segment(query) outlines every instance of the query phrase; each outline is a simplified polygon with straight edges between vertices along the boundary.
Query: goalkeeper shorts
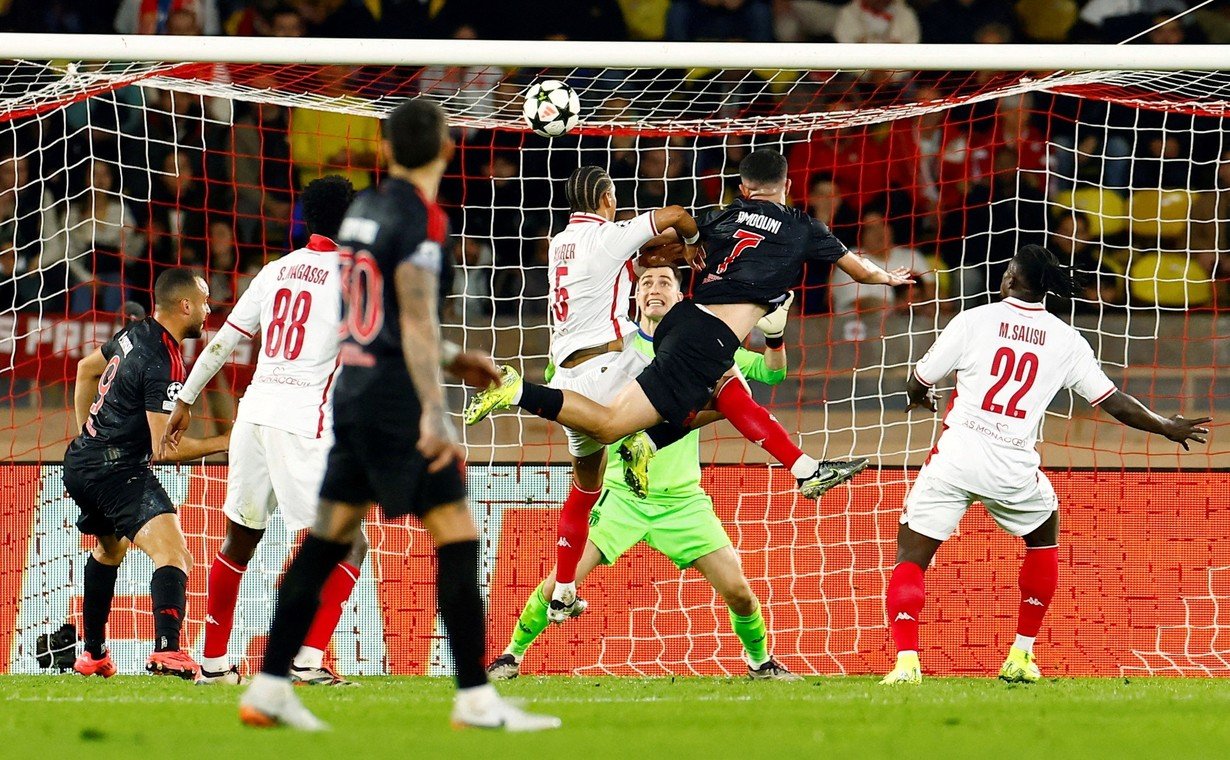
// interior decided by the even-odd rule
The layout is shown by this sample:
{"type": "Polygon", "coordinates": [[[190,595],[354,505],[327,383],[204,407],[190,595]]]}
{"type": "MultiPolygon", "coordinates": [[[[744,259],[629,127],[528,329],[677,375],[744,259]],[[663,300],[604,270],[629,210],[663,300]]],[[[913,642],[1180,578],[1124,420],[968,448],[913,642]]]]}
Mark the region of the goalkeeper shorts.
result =
{"type": "Polygon", "coordinates": [[[613,564],[626,552],[641,541],[662,554],[682,570],[690,566],[698,559],[732,544],[721,522],[714,512],[711,499],[703,494],[681,500],[656,502],[637,499],[631,492],[606,489],[591,512],[589,540],[602,552],[604,564],[613,564]]]}
{"type": "Polygon", "coordinates": [[[920,471],[905,500],[905,506],[900,522],[915,532],[939,541],[947,540],[956,530],[969,505],[979,500],[998,526],[1013,536],[1024,537],[1040,527],[1059,507],[1058,499],[1048,478],[1038,469],[1036,480],[1010,497],[993,499],[979,495],[931,475],[925,465],[920,471]]]}
{"type": "Polygon", "coordinates": [[[223,508],[224,515],[234,523],[256,530],[266,529],[273,510],[280,509],[287,531],[294,532],[308,528],[314,524],[320,499],[319,495],[329,449],[333,441],[331,431],[327,431],[319,438],[311,438],[268,426],[238,421],[234,425],[230,439],[227,493],[223,508]]]}

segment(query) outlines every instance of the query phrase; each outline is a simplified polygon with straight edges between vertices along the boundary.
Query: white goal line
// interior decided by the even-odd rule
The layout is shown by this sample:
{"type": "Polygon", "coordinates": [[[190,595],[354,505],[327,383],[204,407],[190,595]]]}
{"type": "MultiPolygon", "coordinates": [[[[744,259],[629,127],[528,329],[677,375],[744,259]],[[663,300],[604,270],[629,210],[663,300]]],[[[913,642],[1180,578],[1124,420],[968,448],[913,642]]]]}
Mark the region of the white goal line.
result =
{"type": "Polygon", "coordinates": [[[1227,49],[1218,45],[1138,46],[1092,45],[998,45],[745,43],[339,39],[271,38],[0,33],[0,51],[9,59],[69,59],[83,61],[149,61],[293,64],[511,66],[600,66],[617,68],[830,69],[1027,71],[1032,70],[1102,70],[1141,71],[1214,70],[1227,67],[1227,49]]]}

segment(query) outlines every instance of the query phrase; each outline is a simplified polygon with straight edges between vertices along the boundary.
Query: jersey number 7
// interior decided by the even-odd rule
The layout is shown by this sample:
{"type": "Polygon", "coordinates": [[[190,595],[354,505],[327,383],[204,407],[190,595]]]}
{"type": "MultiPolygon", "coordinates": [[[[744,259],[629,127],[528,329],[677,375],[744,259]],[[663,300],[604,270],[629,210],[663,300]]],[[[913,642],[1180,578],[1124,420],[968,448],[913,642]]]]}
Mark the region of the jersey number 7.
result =
{"type": "Polygon", "coordinates": [[[734,260],[746,250],[757,247],[765,238],[765,236],[742,229],[739,229],[732,233],[737,242],[730,253],[718,266],[715,270],[716,274],[723,274],[734,260]]]}
{"type": "Polygon", "coordinates": [[[983,410],[998,414],[1003,414],[1020,420],[1026,416],[1026,412],[1018,407],[1018,403],[1029,391],[1036,379],[1038,368],[1038,356],[1031,352],[1025,352],[1018,357],[1010,347],[1000,347],[992,360],[991,374],[998,378],[985,395],[982,405],[983,410]],[[1005,409],[1004,405],[995,402],[995,398],[1010,380],[1022,383],[1016,392],[1011,396],[1005,409]]]}

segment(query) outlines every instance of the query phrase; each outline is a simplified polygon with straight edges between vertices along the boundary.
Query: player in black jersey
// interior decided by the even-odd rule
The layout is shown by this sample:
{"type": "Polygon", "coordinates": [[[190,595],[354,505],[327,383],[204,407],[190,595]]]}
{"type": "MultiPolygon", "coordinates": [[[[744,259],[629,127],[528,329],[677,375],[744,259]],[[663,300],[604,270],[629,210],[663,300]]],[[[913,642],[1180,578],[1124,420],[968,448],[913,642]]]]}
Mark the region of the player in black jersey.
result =
{"type": "MultiPolygon", "coordinates": [[[[66,489],[80,509],[79,530],[98,539],[85,565],[83,616],[85,649],[73,667],[79,674],[109,677],[117,671],[105,646],[105,632],[119,566],[131,545],[149,555],[155,566],[150,588],[157,644],[145,667],[152,673],[194,678],[199,667],[178,645],[186,603],[186,579],[193,563],[174,506],[150,466],[156,442],[160,441],[185,376],[180,341],[200,336],[209,307],[206,281],[185,269],[163,271],[154,285],[154,317],[129,322],[109,341],[79,362],[73,399],[81,434],[70,443],[64,459],[63,477],[66,489]]],[[[157,458],[167,461],[186,461],[227,450],[229,435],[201,439],[183,438],[177,448],[157,458]]]]}
{"type": "MultiPolygon", "coordinates": [[[[734,353],[758,321],[788,298],[790,289],[799,285],[806,261],[833,262],[859,283],[893,286],[912,284],[908,270],[885,271],[847,250],[823,223],[785,204],[790,186],[785,158],[775,150],[761,149],[750,153],[740,164],[742,197],[699,220],[700,234],[707,260],[691,299],[681,302],[666,315],[654,336],[655,358],[648,368],[607,407],[577,394],[524,382],[511,367],[503,367],[501,385],[476,395],[467,409],[466,422],[470,425],[493,410],[510,404],[584,432],[607,444],[628,437],[619,448],[629,486],[642,495],[648,490],[648,463],[655,450],[682,438],[690,429],[726,416],[745,438],[761,446],[792,471],[805,498],[816,498],[866,467],[866,460],[820,462],[802,452],[770,414],[753,400],[744,382],[733,369],[734,353]]],[[[652,243],[676,238],[673,229],[652,243]]]]}
{"type": "Polygon", "coordinates": [[[346,556],[368,510],[377,501],[388,518],[415,514],[436,544],[438,605],[456,666],[458,690],[452,715],[454,724],[525,731],[559,727],[557,718],[527,713],[501,700],[487,680],[485,669],[485,616],[479,588],[477,530],[467,508],[462,449],[445,407],[441,367],[469,384],[483,387],[500,377],[491,357],[441,342],[437,307],[451,280],[451,265],[446,252],[447,218],[434,200],[453,149],[444,112],[429,99],[412,99],[395,108],[386,121],[384,153],[391,160],[386,181],[356,198],[341,226],[344,341],[339,356],[342,366],[334,398],[334,443],[327,462],[316,523],[302,544],[282,582],[261,670],[240,702],[240,717],[249,726],[284,725],[316,731],[326,726],[302,706],[293,692],[287,675],[318,607],[321,588],[337,564],[346,556]]]}

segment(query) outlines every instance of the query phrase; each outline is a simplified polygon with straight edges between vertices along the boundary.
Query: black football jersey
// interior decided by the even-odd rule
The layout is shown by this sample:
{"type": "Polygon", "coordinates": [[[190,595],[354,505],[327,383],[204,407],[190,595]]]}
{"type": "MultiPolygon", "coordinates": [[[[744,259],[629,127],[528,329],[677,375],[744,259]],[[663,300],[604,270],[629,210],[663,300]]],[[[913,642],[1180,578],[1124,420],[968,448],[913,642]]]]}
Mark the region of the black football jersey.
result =
{"type": "Polygon", "coordinates": [[[407,260],[439,277],[439,304],[442,309],[452,284],[452,261],[447,249],[448,221],[445,212],[436,204],[424,198],[411,183],[391,177],[376,187],[359,195],[352,204],[340,228],[338,240],[341,251],[343,294],[342,344],[340,358],[342,365],[367,366],[392,361],[404,364],[399,323],[400,312],[396,287],[396,269],[407,260]]]}
{"type": "Polygon", "coordinates": [[[106,461],[138,465],[148,463],[152,456],[151,435],[146,412],[167,413],[172,411],[186,375],[179,343],[152,317],[126,326],[100,349],[108,362],[98,383],[96,396],[90,408],[87,420],[73,447],[106,451],[106,461]]]}
{"type": "Polygon", "coordinates": [[[824,223],[811,217],[803,211],[768,201],[739,198],[724,208],[710,212],[699,221],[701,239],[705,247],[706,265],[693,292],[694,301],[701,304],[753,303],[774,307],[784,300],[787,292],[801,284],[804,263],[810,261],[835,262],[848,252],[846,246],[836,238],[824,223]]]}

